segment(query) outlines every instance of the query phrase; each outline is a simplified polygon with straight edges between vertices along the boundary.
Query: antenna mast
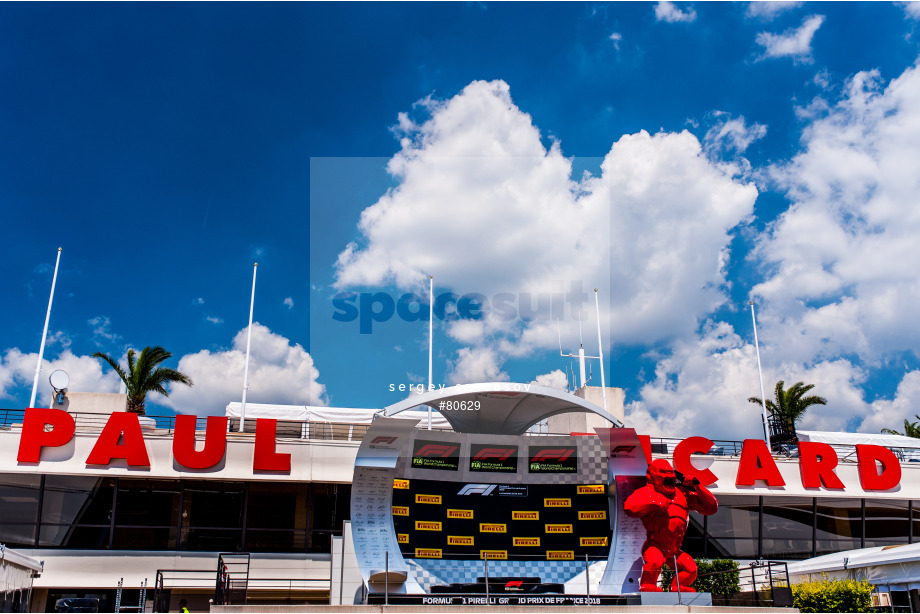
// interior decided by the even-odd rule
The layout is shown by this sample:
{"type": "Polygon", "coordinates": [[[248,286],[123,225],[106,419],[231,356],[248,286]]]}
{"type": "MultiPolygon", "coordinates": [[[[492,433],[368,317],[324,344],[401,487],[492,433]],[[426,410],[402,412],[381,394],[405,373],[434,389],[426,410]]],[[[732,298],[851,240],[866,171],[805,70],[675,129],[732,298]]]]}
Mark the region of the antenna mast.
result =
{"type": "Polygon", "coordinates": [[[597,323],[599,350],[599,358],[601,373],[601,386],[604,410],[607,411],[607,402],[603,358],[603,347],[601,333],[599,306],[598,297],[598,290],[595,288],[596,315],[597,323]]]}
{"type": "Polygon", "coordinates": [[[30,402],[28,407],[34,407],[35,403],[39,378],[41,371],[41,366],[43,354],[49,323],[59,264],[62,248],[59,247],[53,276],[51,289],[41,341],[37,364],[32,389],[30,402]]]}

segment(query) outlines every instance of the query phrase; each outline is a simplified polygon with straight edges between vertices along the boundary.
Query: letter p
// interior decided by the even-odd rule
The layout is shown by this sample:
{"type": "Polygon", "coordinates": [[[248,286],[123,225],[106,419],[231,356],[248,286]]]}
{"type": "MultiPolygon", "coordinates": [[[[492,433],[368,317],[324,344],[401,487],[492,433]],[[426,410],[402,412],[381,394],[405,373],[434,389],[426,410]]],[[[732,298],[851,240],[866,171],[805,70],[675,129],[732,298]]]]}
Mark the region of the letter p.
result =
{"type": "Polygon", "coordinates": [[[67,412],[59,409],[27,408],[25,413],[17,459],[19,462],[34,463],[40,462],[41,448],[46,447],[58,447],[66,444],[73,438],[75,431],[75,419],[67,412]],[[46,426],[51,426],[51,430],[46,430],[46,426]]]}
{"type": "Polygon", "coordinates": [[[372,321],[381,322],[389,320],[393,315],[396,307],[395,302],[391,296],[385,292],[367,293],[360,293],[360,321],[359,330],[360,334],[372,334],[372,321]],[[380,306],[379,310],[374,309],[375,304],[380,306]]]}

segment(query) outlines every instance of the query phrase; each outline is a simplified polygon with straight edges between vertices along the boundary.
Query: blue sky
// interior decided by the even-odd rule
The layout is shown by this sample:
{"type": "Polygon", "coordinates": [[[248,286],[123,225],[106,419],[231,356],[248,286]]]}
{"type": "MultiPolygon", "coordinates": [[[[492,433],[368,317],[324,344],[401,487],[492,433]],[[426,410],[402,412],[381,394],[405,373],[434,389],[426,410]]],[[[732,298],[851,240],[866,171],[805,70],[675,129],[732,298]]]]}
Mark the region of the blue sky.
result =
{"type": "MultiPolygon", "coordinates": [[[[626,389],[627,422],[649,433],[737,438],[758,435],[759,414],[745,399],[759,393],[748,300],[756,300],[767,390],[777,379],[811,382],[830,403],[807,416],[802,428],[878,432],[920,412],[920,329],[911,306],[920,298],[917,164],[920,160],[920,5],[897,3],[789,3],[33,4],[0,4],[0,201],[3,205],[0,406],[19,409],[28,403],[57,246],[64,247],[42,377],[43,402],[51,369],[67,369],[73,390],[116,391],[117,382],[90,354],[163,344],[197,385],[152,402],[149,413],[216,413],[239,396],[253,261],[259,261],[249,401],[381,407],[405,396],[388,386],[427,380],[427,323],[389,319],[362,336],[357,323],[334,320],[339,293],[383,293],[393,298],[423,290],[429,273],[436,277],[436,294],[537,295],[577,283],[600,290],[607,382],[626,389]]],[[[439,385],[491,379],[566,385],[553,319],[492,316],[436,323],[434,378],[439,385]]],[[[567,352],[577,347],[578,322],[569,312],[557,323],[567,352]]],[[[589,353],[597,352],[593,298],[583,331],[589,353]]]]}

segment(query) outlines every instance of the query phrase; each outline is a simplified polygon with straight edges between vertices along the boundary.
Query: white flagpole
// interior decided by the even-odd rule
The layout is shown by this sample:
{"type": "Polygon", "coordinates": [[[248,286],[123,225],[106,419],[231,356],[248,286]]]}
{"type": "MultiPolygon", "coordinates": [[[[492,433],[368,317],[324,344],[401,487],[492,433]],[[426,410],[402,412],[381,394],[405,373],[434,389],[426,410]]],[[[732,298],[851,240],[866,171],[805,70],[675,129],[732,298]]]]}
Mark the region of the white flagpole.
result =
{"type": "Polygon", "coordinates": [[[754,308],[754,302],[750,301],[754,331],[755,343],[761,391],[762,411],[762,419],[764,432],[764,436],[768,449],[772,449],[768,428],[767,414],[767,410],[765,402],[765,392],[764,388],[761,361],[759,350],[759,345],[756,326],[756,320],[754,308]]]}
{"type": "Polygon", "coordinates": [[[608,412],[607,404],[606,389],[604,369],[603,346],[602,341],[600,319],[598,296],[598,289],[594,289],[595,294],[597,326],[599,347],[600,370],[601,376],[601,385],[604,410],[608,412]]]}
{"type": "MultiPolygon", "coordinates": [[[[429,346],[428,369],[428,377],[429,391],[433,390],[433,304],[434,300],[433,293],[433,276],[429,275],[430,284],[429,301],[429,346]]],[[[428,408],[428,430],[432,430],[432,410],[430,406],[428,408]]]]}
{"type": "Polygon", "coordinates": [[[242,395],[240,423],[239,426],[239,432],[244,432],[244,427],[246,398],[248,387],[248,376],[250,353],[253,313],[255,288],[256,282],[256,276],[258,263],[256,262],[253,269],[253,277],[248,329],[247,336],[247,342],[244,375],[244,379],[242,395]]]}
{"type": "Polygon", "coordinates": [[[44,348],[49,325],[50,317],[58,270],[62,249],[63,248],[59,247],[53,276],[51,289],[41,341],[37,364],[33,384],[30,401],[28,407],[34,407],[36,399],[38,383],[40,374],[44,348]]]}

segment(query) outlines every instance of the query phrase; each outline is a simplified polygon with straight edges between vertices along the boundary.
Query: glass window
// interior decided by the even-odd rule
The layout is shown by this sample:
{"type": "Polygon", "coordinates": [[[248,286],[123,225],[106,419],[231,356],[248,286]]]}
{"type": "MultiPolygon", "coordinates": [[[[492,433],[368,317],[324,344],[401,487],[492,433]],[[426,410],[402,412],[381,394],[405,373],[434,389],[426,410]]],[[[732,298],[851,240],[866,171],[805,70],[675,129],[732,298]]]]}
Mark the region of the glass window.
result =
{"type": "Polygon", "coordinates": [[[41,477],[37,475],[31,474],[0,474],[0,542],[9,546],[34,547],[41,477]]]}
{"type": "Polygon", "coordinates": [[[763,530],[763,557],[769,559],[803,559],[810,558],[812,554],[813,524],[813,497],[764,497],[763,530]]]}
{"type": "Polygon", "coordinates": [[[138,480],[121,478],[118,482],[115,522],[117,526],[177,527],[178,519],[179,495],[179,482],[162,480],[138,480]]]}
{"type": "Polygon", "coordinates": [[[898,544],[907,544],[909,536],[908,507],[908,501],[866,499],[866,530],[865,547],[871,547],[898,544]]]}
{"type": "Polygon", "coordinates": [[[862,518],[861,499],[855,499],[817,498],[817,514],[816,518],[817,532],[816,550],[818,555],[861,548],[862,518]]]}
{"type": "Polygon", "coordinates": [[[708,518],[708,532],[707,555],[712,558],[726,557],[731,558],[758,558],[759,516],[759,496],[723,496],[719,498],[719,510],[708,518]]]}
{"type": "Polygon", "coordinates": [[[290,484],[250,483],[247,513],[247,528],[276,529],[306,529],[307,515],[307,484],[290,484]]]}
{"type": "Polygon", "coordinates": [[[242,526],[243,484],[236,482],[211,482],[197,481],[185,483],[183,490],[182,517],[182,531],[180,537],[180,549],[196,551],[242,551],[242,526]]]}

